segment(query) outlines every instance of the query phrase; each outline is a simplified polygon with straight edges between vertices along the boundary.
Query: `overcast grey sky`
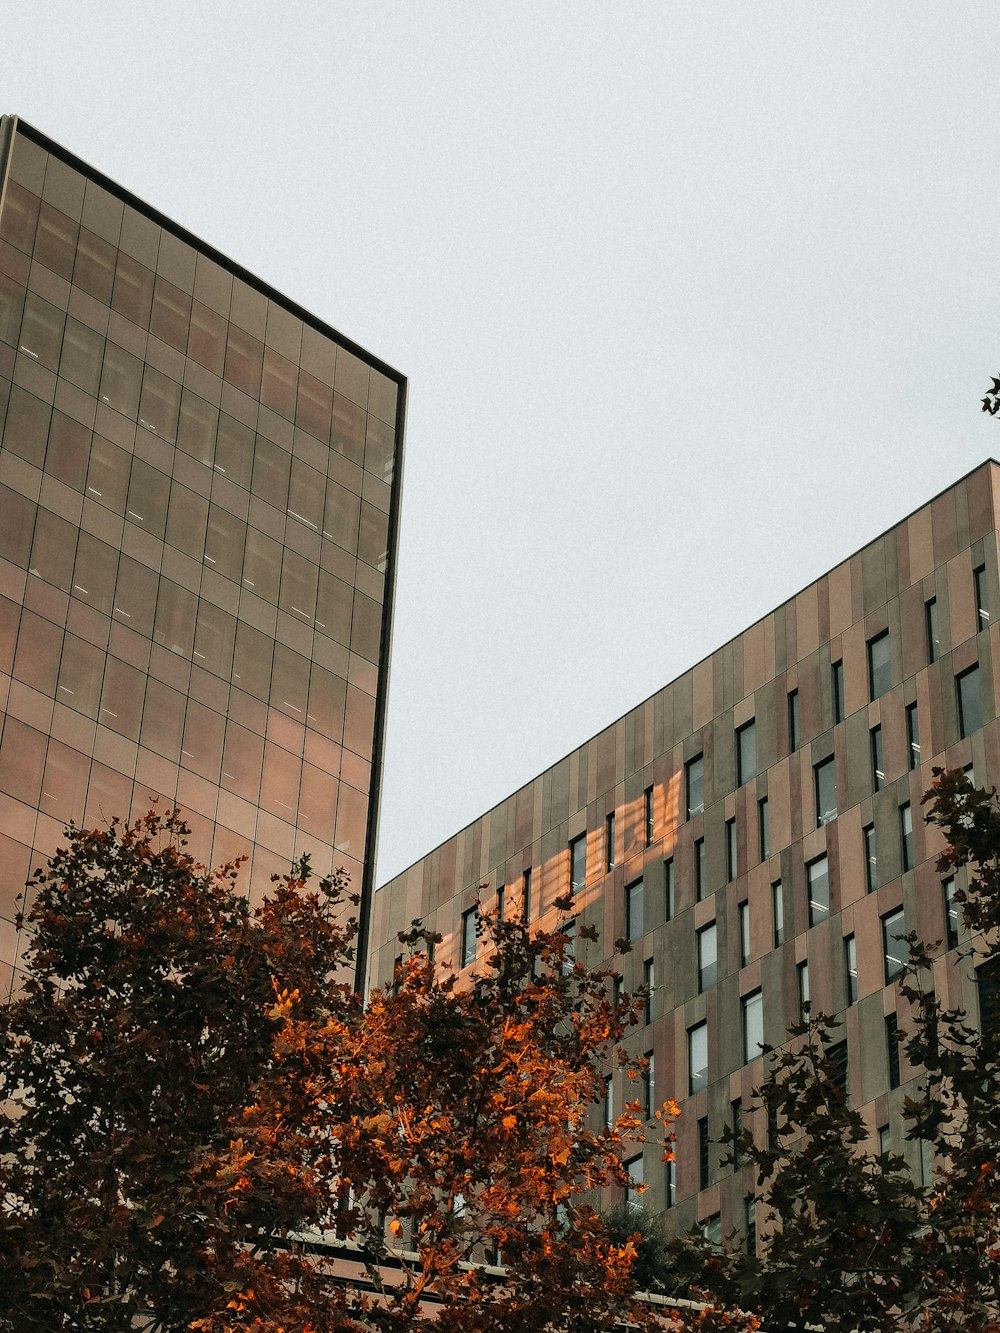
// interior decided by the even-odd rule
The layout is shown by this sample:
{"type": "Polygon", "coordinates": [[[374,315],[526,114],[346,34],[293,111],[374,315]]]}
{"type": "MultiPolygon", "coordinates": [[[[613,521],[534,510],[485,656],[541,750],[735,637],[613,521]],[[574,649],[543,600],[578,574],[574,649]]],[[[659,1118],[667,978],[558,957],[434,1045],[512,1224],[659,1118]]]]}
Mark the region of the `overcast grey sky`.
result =
{"type": "Polygon", "coordinates": [[[997,289],[999,77],[991,54],[996,4],[704,0],[702,4],[519,0],[272,3],[175,0],[170,5],[52,0],[0,10],[1,109],[18,114],[408,375],[410,400],[379,872],[385,880],[999,447],[1000,422],[978,415],[978,399],[999,367],[997,289]]]}

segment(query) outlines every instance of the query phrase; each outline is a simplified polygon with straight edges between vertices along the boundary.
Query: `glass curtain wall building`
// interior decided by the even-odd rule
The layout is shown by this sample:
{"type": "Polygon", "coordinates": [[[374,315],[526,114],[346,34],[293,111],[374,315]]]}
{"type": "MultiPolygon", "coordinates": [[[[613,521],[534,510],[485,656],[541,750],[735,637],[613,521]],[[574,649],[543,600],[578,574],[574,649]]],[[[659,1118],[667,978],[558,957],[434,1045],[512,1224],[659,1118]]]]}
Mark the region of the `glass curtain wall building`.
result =
{"type": "Polygon", "coordinates": [[[249,854],[241,879],[252,895],[305,851],[319,873],[343,864],[370,903],[392,608],[405,389],[403,377],[16,118],[0,119],[0,837],[0,994],[8,994],[17,969],[16,900],[32,867],[54,848],[67,821],[97,823],[177,802],[193,828],[192,851],[207,864],[249,854]]]}
{"type": "MultiPolygon", "coordinates": [[[[806,1004],[840,1019],[831,1051],[844,1071],[849,1099],[867,1121],[871,1143],[904,1155],[919,1179],[917,1145],[905,1142],[900,1110],[916,1074],[889,1036],[907,1025],[897,986],[906,931],[940,942],[933,983],[942,1002],[994,1023],[1000,1008],[1000,978],[957,958],[973,944],[960,929],[954,896],[965,872],[942,879],[935,867],[942,840],[918,813],[934,766],[969,769],[978,784],[1000,784],[1000,727],[996,706],[1000,466],[990,460],[620,718],[375,893],[371,982],[390,979],[400,931],[416,918],[443,936],[437,965],[477,966],[476,950],[459,951],[460,925],[478,898],[490,909],[501,894],[508,917],[524,909],[531,925],[562,923],[552,904],[572,887],[574,919],[601,932],[596,945],[576,929],[577,958],[596,967],[616,938],[628,938],[632,950],[619,962],[626,990],[653,982],[644,1022],[625,1039],[633,1059],[652,1052],[658,1096],[681,1101],[676,1161],[665,1168],[652,1148],[635,1167],[648,1187],[642,1204],[679,1232],[697,1223],[724,1236],[756,1225],[753,1168],[724,1164],[719,1140],[728,1125],[754,1125],[751,1091],[766,1078],[761,1042],[779,1046],[806,1004]]],[[[608,1068],[614,1114],[636,1095],[617,1069],[608,1068]]]]}

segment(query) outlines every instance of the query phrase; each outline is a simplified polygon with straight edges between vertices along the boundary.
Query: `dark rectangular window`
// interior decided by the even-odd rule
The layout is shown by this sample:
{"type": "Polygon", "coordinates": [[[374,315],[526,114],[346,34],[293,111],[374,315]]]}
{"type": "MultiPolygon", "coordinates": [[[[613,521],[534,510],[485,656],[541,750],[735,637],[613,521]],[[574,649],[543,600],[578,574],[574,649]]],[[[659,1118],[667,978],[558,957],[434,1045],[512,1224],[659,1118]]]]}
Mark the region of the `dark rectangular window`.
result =
{"type": "Polygon", "coordinates": [[[737,877],[737,833],[735,817],[726,820],[726,851],[727,881],[731,881],[737,877]]]}
{"type": "Polygon", "coordinates": [[[744,1213],[745,1253],[752,1258],[757,1255],[756,1209],[754,1196],[748,1194],[744,1199],[744,1213]]]}
{"type": "Polygon", "coordinates": [[[773,940],[775,949],[784,943],[784,926],[783,889],[782,882],[779,880],[771,884],[771,889],[773,924],[773,940]]]}
{"type": "Polygon", "coordinates": [[[664,861],[664,913],[666,922],[671,920],[675,914],[676,908],[675,879],[673,858],[669,858],[664,861]]]}
{"type": "Polygon", "coordinates": [[[870,698],[874,700],[886,693],[891,687],[890,640],[887,630],[868,641],[867,649],[870,698]]]}
{"type": "Polygon", "coordinates": [[[769,813],[768,797],[765,795],[758,800],[758,827],[760,860],[765,860],[770,854],[769,813]]]}
{"type": "Polygon", "coordinates": [[[740,1145],[740,1138],[743,1126],[742,1101],[739,1097],[730,1102],[730,1125],[732,1137],[731,1153],[734,1170],[739,1169],[742,1163],[742,1155],[740,1145]]]}
{"type": "Polygon", "coordinates": [[[987,629],[990,623],[990,616],[988,605],[986,582],[986,565],[980,565],[973,570],[974,595],[977,612],[977,629],[981,631],[987,629]]]}
{"type": "Polygon", "coordinates": [[[665,1207],[669,1209],[676,1205],[676,1172],[675,1168],[676,1164],[673,1159],[665,1163],[665,1207]]]}
{"type": "Polygon", "coordinates": [[[942,890],[944,905],[946,936],[946,948],[951,949],[957,947],[959,935],[959,919],[958,904],[955,897],[955,876],[949,876],[942,881],[942,890]]]}
{"type": "Polygon", "coordinates": [[[644,882],[641,878],[625,887],[626,929],[626,937],[631,943],[640,940],[644,933],[644,882]]]}
{"type": "Polygon", "coordinates": [[[653,959],[646,959],[643,965],[643,985],[645,993],[645,1004],[644,1021],[647,1026],[652,1022],[653,1014],[653,997],[655,989],[655,968],[653,959]]]}
{"type": "Polygon", "coordinates": [[[642,1072],[642,1108],[643,1118],[647,1120],[652,1116],[654,1108],[655,1087],[654,1064],[654,1054],[651,1050],[644,1055],[645,1067],[642,1072]]]}
{"type": "Polygon", "coordinates": [[[877,725],[870,730],[870,750],[873,788],[876,792],[882,789],[885,783],[882,730],[881,725],[877,725]]]}
{"type": "Polygon", "coordinates": [[[611,811],[606,815],[605,830],[605,862],[607,871],[613,870],[615,863],[615,812],[611,811]]]}
{"type": "Polygon", "coordinates": [[[838,812],[835,756],[831,756],[814,765],[814,788],[816,807],[816,819],[817,827],[822,826],[836,818],[838,812]]]}
{"type": "Polygon", "coordinates": [[[960,735],[965,738],[982,726],[982,714],[979,665],[976,664],[958,675],[956,681],[960,735]]]}
{"type": "Polygon", "coordinates": [[[685,765],[685,793],[686,817],[690,818],[704,809],[704,756],[700,754],[687,761],[685,765]]]}
{"type": "Polygon", "coordinates": [[[854,933],[845,937],[844,943],[846,986],[846,997],[848,1005],[854,1004],[858,998],[858,978],[856,941],[854,933]]]}
{"type": "Polygon", "coordinates": [[[809,899],[809,924],[814,925],[828,917],[830,910],[830,893],[827,855],[823,854],[807,865],[807,875],[809,899]]]}
{"type": "Polygon", "coordinates": [[[654,788],[650,786],[644,790],[644,829],[645,845],[650,846],[654,839],[655,830],[654,809],[654,788]]]}
{"type": "Polygon", "coordinates": [[[689,1096],[708,1086],[708,1042],[707,1023],[703,1022],[688,1030],[688,1048],[689,1096]]]}
{"type": "Polygon", "coordinates": [[[471,907],[462,913],[461,922],[461,940],[460,944],[461,956],[461,966],[465,967],[475,962],[476,950],[476,922],[477,912],[475,907],[471,907]]]}
{"type": "Polygon", "coordinates": [[[808,1007],[810,1003],[809,968],[808,961],[802,961],[796,965],[799,1015],[801,1021],[806,1021],[808,1014],[808,1007]]]}
{"type": "Polygon", "coordinates": [[[895,1014],[886,1017],[884,1021],[887,1055],[888,1076],[890,1089],[897,1089],[900,1085],[900,1054],[898,1024],[895,1014]]]}
{"type": "Polygon", "coordinates": [[[920,762],[920,745],[918,707],[915,701],[906,706],[905,714],[909,761],[909,767],[910,771],[917,769],[920,762]]]}
{"type": "Polygon", "coordinates": [[[829,1063],[831,1079],[835,1093],[844,1101],[848,1100],[849,1090],[848,1044],[846,1039],[829,1045],[825,1053],[829,1063]]]}
{"type": "Polygon", "coordinates": [[[878,1150],[878,1155],[882,1157],[888,1156],[891,1152],[891,1133],[889,1125],[885,1124],[877,1128],[878,1150]]]}
{"type": "Polygon", "coordinates": [[[928,664],[935,662],[939,659],[941,651],[940,644],[939,621],[936,597],[932,597],[925,604],[925,629],[928,664]]]}
{"type": "Polygon", "coordinates": [[[832,675],[832,686],[833,718],[835,724],[842,722],[845,716],[845,694],[844,667],[842,659],[832,663],[831,671],[832,675]]]}
{"type": "Polygon", "coordinates": [[[874,823],[862,827],[865,863],[866,891],[869,893],[874,892],[878,885],[876,831],[874,823]]]}
{"type": "Polygon", "coordinates": [[[532,874],[531,869],[525,869],[522,875],[522,920],[526,925],[530,919],[532,903],[532,874]]]}
{"type": "Polygon", "coordinates": [[[606,1075],[604,1083],[603,1123],[605,1127],[610,1128],[613,1124],[614,1120],[613,1099],[613,1079],[612,1075],[606,1075]]]}
{"type": "Polygon", "coordinates": [[[976,978],[979,1004],[980,1030],[984,1033],[989,1032],[994,1034],[1000,1031],[1000,958],[993,957],[976,969],[976,978]]]}
{"type": "Polygon", "coordinates": [[[757,774],[756,721],[752,719],[737,729],[736,735],[737,749],[737,786],[741,786],[757,774]]]}
{"type": "Polygon", "coordinates": [[[797,689],[790,691],[787,697],[789,748],[790,752],[797,750],[800,744],[800,712],[799,693],[797,689]]]}
{"type": "Polygon", "coordinates": [[[571,840],[569,845],[570,857],[570,888],[573,893],[581,892],[585,888],[586,880],[586,833],[571,840]]]}
{"type": "Polygon", "coordinates": [[[636,1208],[641,1206],[644,1183],[644,1159],[641,1153],[626,1163],[626,1168],[628,1179],[628,1183],[626,1187],[626,1203],[629,1208],[636,1208]]]}
{"type": "Polygon", "coordinates": [[[699,930],[696,935],[698,967],[698,988],[700,993],[716,983],[718,972],[718,941],[716,924],[712,923],[699,930]]]}
{"type": "Polygon", "coordinates": [[[695,874],[696,899],[701,902],[707,893],[705,840],[703,837],[696,840],[694,844],[695,874]]]}
{"type": "Polygon", "coordinates": [[[906,932],[904,909],[900,908],[882,918],[882,927],[885,979],[887,984],[902,974],[907,960],[907,946],[903,938],[906,932]]]}
{"type": "Polygon", "coordinates": [[[699,1176],[699,1189],[703,1190],[709,1187],[711,1174],[710,1169],[710,1142],[708,1117],[702,1117],[697,1121],[699,1176]]]}
{"type": "Polygon", "coordinates": [[[502,922],[505,918],[506,896],[505,886],[502,882],[497,885],[496,904],[496,910],[498,921],[502,922]]]}
{"type": "Polygon", "coordinates": [[[912,870],[914,862],[912,812],[910,804],[906,802],[899,809],[901,852],[901,864],[903,872],[912,870]]]}
{"type": "Polygon", "coordinates": [[[740,967],[746,967],[750,961],[751,953],[750,908],[748,900],[738,904],[738,913],[740,960],[740,967]]]}
{"type": "Polygon", "coordinates": [[[764,1042],[763,1029],[763,1007],[761,990],[757,989],[741,999],[743,1050],[744,1063],[748,1063],[759,1056],[764,1042]]]}

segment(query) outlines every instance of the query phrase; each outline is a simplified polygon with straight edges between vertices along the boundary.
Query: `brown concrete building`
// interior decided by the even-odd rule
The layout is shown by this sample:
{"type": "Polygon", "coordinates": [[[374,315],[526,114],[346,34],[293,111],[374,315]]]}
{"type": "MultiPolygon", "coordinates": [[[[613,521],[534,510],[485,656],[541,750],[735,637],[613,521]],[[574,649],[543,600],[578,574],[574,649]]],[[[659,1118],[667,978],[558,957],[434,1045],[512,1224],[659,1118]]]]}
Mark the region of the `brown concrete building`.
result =
{"type": "Polygon", "coordinates": [[[243,879],[252,890],[306,851],[318,872],[343,863],[370,902],[398,521],[405,380],[397,373],[16,118],[2,117],[0,132],[0,996],[8,995],[17,966],[15,903],[31,867],[53,849],[66,820],[93,822],[145,812],[154,798],[181,806],[193,828],[193,852],[211,864],[250,852],[243,879]]]}
{"type": "MultiPolygon", "coordinates": [[[[998,695],[1000,466],[990,460],[547,770],[375,893],[370,979],[377,984],[391,977],[399,931],[417,917],[442,934],[440,965],[476,966],[472,909],[477,899],[555,926],[554,900],[573,887],[576,919],[600,930],[600,944],[578,941],[578,956],[597,965],[618,936],[632,941],[622,967],[626,987],[653,986],[645,1025],[627,1040],[632,1053],[652,1057],[654,1104],[673,1096],[681,1102],[676,1163],[665,1169],[652,1148],[630,1168],[647,1186],[644,1203],[685,1229],[695,1220],[717,1235],[753,1226],[753,1171],[722,1167],[715,1139],[742,1114],[766,1071],[758,1043],[780,1044],[805,1003],[841,1017],[839,1057],[846,1061],[850,1100],[862,1110],[873,1139],[925,1169],[903,1137],[899,1108],[912,1073],[892,1038],[903,1013],[894,981],[906,952],[897,939],[908,929],[943,943],[934,981],[941,999],[980,1012],[974,973],[954,960],[959,936],[952,884],[934,869],[938,846],[922,820],[920,803],[934,766],[972,767],[977,783],[1000,782],[998,695]]],[[[614,1109],[636,1094],[613,1075],[614,1109]]]]}

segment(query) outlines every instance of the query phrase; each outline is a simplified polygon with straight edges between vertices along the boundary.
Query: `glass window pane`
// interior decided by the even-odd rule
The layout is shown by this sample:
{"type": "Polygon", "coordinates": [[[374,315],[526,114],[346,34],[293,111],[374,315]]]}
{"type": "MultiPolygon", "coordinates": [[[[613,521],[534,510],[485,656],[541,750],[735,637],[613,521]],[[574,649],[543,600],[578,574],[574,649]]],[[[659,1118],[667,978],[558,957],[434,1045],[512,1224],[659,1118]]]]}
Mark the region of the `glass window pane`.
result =
{"type": "Polygon", "coordinates": [[[307,659],[284,645],[277,642],[274,651],[270,699],[272,707],[302,723],[306,722],[306,713],[309,684],[310,664],[307,659]]]}
{"type": "Polygon", "coordinates": [[[685,772],[686,812],[688,818],[704,810],[704,756],[700,754],[685,763],[685,772]]]}
{"type": "Polygon", "coordinates": [[[0,483],[0,514],[4,515],[0,526],[0,556],[23,568],[28,567],[36,514],[36,505],[24,496],[0,483]]]}
{"type": "Polygon", "coordinates": [[[354,553],[358,549],[361,502],[358,496],[331,479],[328,484],[322,528],[324,536],[350,552],[354,553]]]}
{"type": "Polygon", "coordinates": [[[114,284],[117,249],[107,241],[85,228],[81,228],[77,248],[73,277],[73,283],[105,306],[110,306],[114,284]]]}
{"type": "Polygon", "coordinates": [[[219,420],[219,410],[186,388],[182,392],[177,425],[177,444],[180,449],[199,461],[211,466],[215,458],[216,438],[219,420]]]}
{"type": "Polygon", "coordinates": [[[148,328],[152,301],[154,276],[151,271],[127,254],[118,252],[114,288],[112,296],[112,305],[115,310],[133,323],[144,329],[148,328]]]}
{"type": "Polygon", "coordinates": [[[80,423],[58,411],[53,411],[51,420],[45,463],[46,472],[79,492],[84,492],[90,456],[91,432],[80,423]]]}
{"type": "Polygon", "coordinates": [[[100,400],[132,420],[137,418],[143,366],[140,360],[114,343],[108,342],[106,346],[100,390],[100,400]]]}
{"type": "Polygon", "coordinates": [[[23,681],[50,696],[55,693],[63,641],[63,632],[61,628],[25,609],[20,613],[20,625],[15,614],[10,634],[16,634],[16,653],[13,658],[12,673],[15,678],[23,681]]]}
{"type": "Polygon", "coordinates": [[[165,538],[168,543],[195,559],[200,559],[205,545],[209,504],[205,497],[174,482],[170,489],[165,538]]]}
{"type": "Polygon", "coordinates": [[[90,463],[87,481],[87,494],[121,516],[125,512],[132,458],[130,454],[102,436],[94,434],[91,446],[90,463]]]}
{"type": "Polygon", "coordinates": [[[301,763],[299,759],[268,741],[265,748],[261,793],[261,806],[289,823],[294,823],[298,802],[301,763]]]}
{"type": "Polygon", "coordinates": [[[249,528],[246,532],[246,541],[242,580],[245,587],[269,603],[277,603],[280,578],[282,549],[281,545],[255,528],[249,528]]]}
{"type": "Polygon", "coordinates": [[[748,1062],[759,1056],[764,1042],[762,992],[758,990],[742,999],[743,1027],[743,1048],[744,1062],[748,1062]]]}
{"type": "Polygon", "coordinates": [[[61,376],[82,389],[90,396],[97,398],[101,376],[105,344],[105,339],[94,330],[70,317],[66,323],[59,372],[61,376]]]}
{"type": "Polygon", "coordinates": [[[145,673],[113,657],[107,657],[99,716],[100,722],[114,731],[134,741],[138,741],[142,714],[146,678],[145,673]]]}
{"type": "Polygon", "coordinates": [[[256,802],[259,795],[263,757],[263,738],[231,721],[227,723],[221,785],[246,800],[256,802]]]}
{"type": "Polygon", "coordinates": [[[170,483],[166,476],[140,458],[133,458],[126,511],[126,518],[142,526],[145,530],[161,540],[164,536],[170,483]]]}
{"type": "Polygon", "coordinates": [[[161,577],[159,584],[153,633],[154,641],[174,652],[185,657],[191,657],[196,621],[197,597],[193,592],[161,577]]]}
{"type": "Polygon", "coordinates": [[[65,317],[64,312],[44,300],[35,293],[30,291],[26,294],[18,349],[48,369],[56,371],[59,361],[65,317]]]}
{"type": "Polygon", "coordinates": [[[270,638],[245,622],[239,622],[237,628],[233,676],[234,685],[266,703],[269,695],[271,670],[274,644],[270,638]]]}
{"type": "Polygon", "coordinates": [[[41,202],[34,247],[34,258],[69,282],[72,276],[79,228],[77,223],[47,202],[41,202]]]}
{"type": "Polygon", "coordinates": [[[215,456],[215,469],[246,490],[250,488],[254,451],[254,433],[249,427],[225,414],[220,414],[218,424],[218,435],[215,456]]]}
{"type": "Polygon", "coordinates": [[[322,843],[333,842],[338,785],[335,777],[308,764],[303,764],[299,802],[299,817],[301,827],[322,843]]]}
{"type": "Polygon", "coordinates": [[[195,300],[192,305],[187,355],[220,377],[223,373],[225,360],[227,321],[219,314],[195,300]]]}
{"type": "Polygon", "coordinates": [[[708,1085],[708,1042],[707,1023],[702,1023],[689,1030],[688,1037],[689,1095],[693,1094],[708,1085]]]}
{"type": "Polygon", "coordinates": [[[350,644],[354,590],[346,583],[324,570],[320,570],[316,614],[316,628],[325,635],[344,645],[350,644]]]}
{"type": "Polygon", "coordinates": [[[644,933],[644,881],[639,879],[626,887],[625,893],[626,915],[626,937],[631,943],[640,940],[644,933]]]}
{"type": "Polygon", "coordinates": [[[106,615],[112,614],[118,572],[119,554],[117,550],[85,532],[80,532],[71,594],[106,615]]]}
{"type": "Polygon", "coordinates": [[[253,398],[259,398],[263,351],[263,344],[257,339],[234,324],[230,324],[227,337],[227,350],[224,371],[225,379],[253,398]]]}
{"type": "MultiPolygon", "coordinates": [[[[40,508],[37,513],[31,552],[30,573],[67,593],[71,585],[78,530],[75,526],[47,510],[40,508]]],[[[0,521],[6,522],[6,514],[0,511],[0,521]]]]}
{"type": "Polygon", "coordinates": [[[155,280],[150,326],[150,332],[175,349],[184,352],[187,346],[191,307],[191,296],[158,275],[155,280]]]}
{"type": "Polygon", "coordinates": [[[346,682],[324,668],[314,664],[310,676],[308,724],[325,736],[339,743],[343,735],[346,698],[346,682]]]}
{"type": "Polygon", "coordinates": [[[333,411],[331,433],[331,442],[333,449],[360,465],[363,461],[366,429],[366,413],[361,407],[336,392],[333,399],[333,411]]]}
{"type": "Polygon", "coordinates": [[[228,680],[232,669],[236,630],[236,618],[204,599],[199,603],[197,629],[195,637],[193,654],[195,662],[215,675],[228,680]]]}
{"type": "Polygon", "coordinates": [[[830,901],[828,866],[828,856],[823,855],[807,865],[807,873],[809,897],[809,923],[813,925],[829,917],[830,901]]]}
{"type": "Polygon", "coordinates": [[[190,699],[188,703],[181,758],[182,765],[214,783],[219,782],[225,729],[225,720],[220,714],[190,699]]]}
{"type": "Polygon", "coordinates": [[[323,520],[326,480],[325,476],[299,459],[293,459],[291,463],[289,491],[287,509],[289,516],[301,522],[315,531],[319,531],[323,520]]]}
{"type": "Polygon", "coordinates": [[[63,823],[71,821],[82,822],[90,762],[89,758],[54,739],[50,739],[47,750],[40,801],[40,808],[51,817],[63,823]]]}
{"type": "Polygon", "coordinates": [[[882,918],[883,939],[886,983],[890,982],[902,973],[906,965],[908,954],[908,947],[902,937],[906,935],[905,913],[901,908],[882,918]]]}
{"type": "Polygon", "coordinates": [[[151,676],[147,683],[140,734],[142,745],[175,762],[179,761],[185,715],[186,700],[184,695],[176,691],[151,676]]]}
{"type": "Polygon", "coordinates": [[[868,656],[870,697],[874,700],[888,691],[891,686],[890,641],[887,630],[868,642],[868,656]]]}
{"type": "MultiPolygon", "coordinates": [[[[204,562],[216,572],[239,583],[244,562],[244,550],[247,540],[247,529],[244,521],[217,505],[212,505],[208,512],[204,554],[204,562]]],[[[260,595],[256,583],[250,581],[247,586],[260,595]]]]}
{"type": "Polygon", "coordinates": [[[958,704],[960,734],[963,738],[982,727],[982,711],[979,668],[978,663],[959,675],[956,679],[958,694],[958,704]]]}
{"type": "Polygon", "coordinates": [[[144,370],[138,416],[139,424],[170,443],[176,439],[181,390],[181,386],[148,364],[144,370]]]}
{"type": "Polygon", "coordinates": [[[7,716],[3,723],[3,732],[0,741],[0,789],[28,805],[37,807],[39,798],[45,757],[47,736],[12,717],[7,716]]]}
{"type": "Polygon", "coordinates": [[[154,571],[123,554],[120,560],[114,600],[114,619],[145,637],[151,637],[157,596],[158,576],[154,571]]]}
{"type": "Polygon", "coordinates": [[[278,604],[281,609],[303,621],[312,622],[316,609],[318,566],[287,547],[284,554],[278,604]]]}
{"type": "Polygon", "coordinates": [[[718,974],[717,963],[718,959],[717,938],[717,928],[714,923],[697,931],[698,977],[700,992],[715,984],[718,974]]]}
{"type": "Polygon", "coordinates": [[[50,405],[16,385],[12,385],[3,432],[3,448],[41,468],[45,456],[51,411],[50,405]]]}
{"type": "Polygon", "coordinates": [[[737,730],[737,785],[741,786],[757,773],[756,738],[756,729],[755,720],[751,720],[737,730]]]}
{"type": "Polygon", "coordinates": [[[59,701],[95,720],[98,715],[105,656],[98,648],[68,633],[65,637],[60,667],[57,696],[59,701]]]}
{"type": "Polygon", "coordinates": [[[938,608],[936,598],[931,598],[925,604],[925,626],[928,661],[932,663],[939,659],[941,651],[938,608]]]}
{"type": "Polygon", "coordinates": [[[831,756],[814,766],[814,779],[817,826],[821,826],[836,818],[838,813],[835,757],[831,756]]]}

